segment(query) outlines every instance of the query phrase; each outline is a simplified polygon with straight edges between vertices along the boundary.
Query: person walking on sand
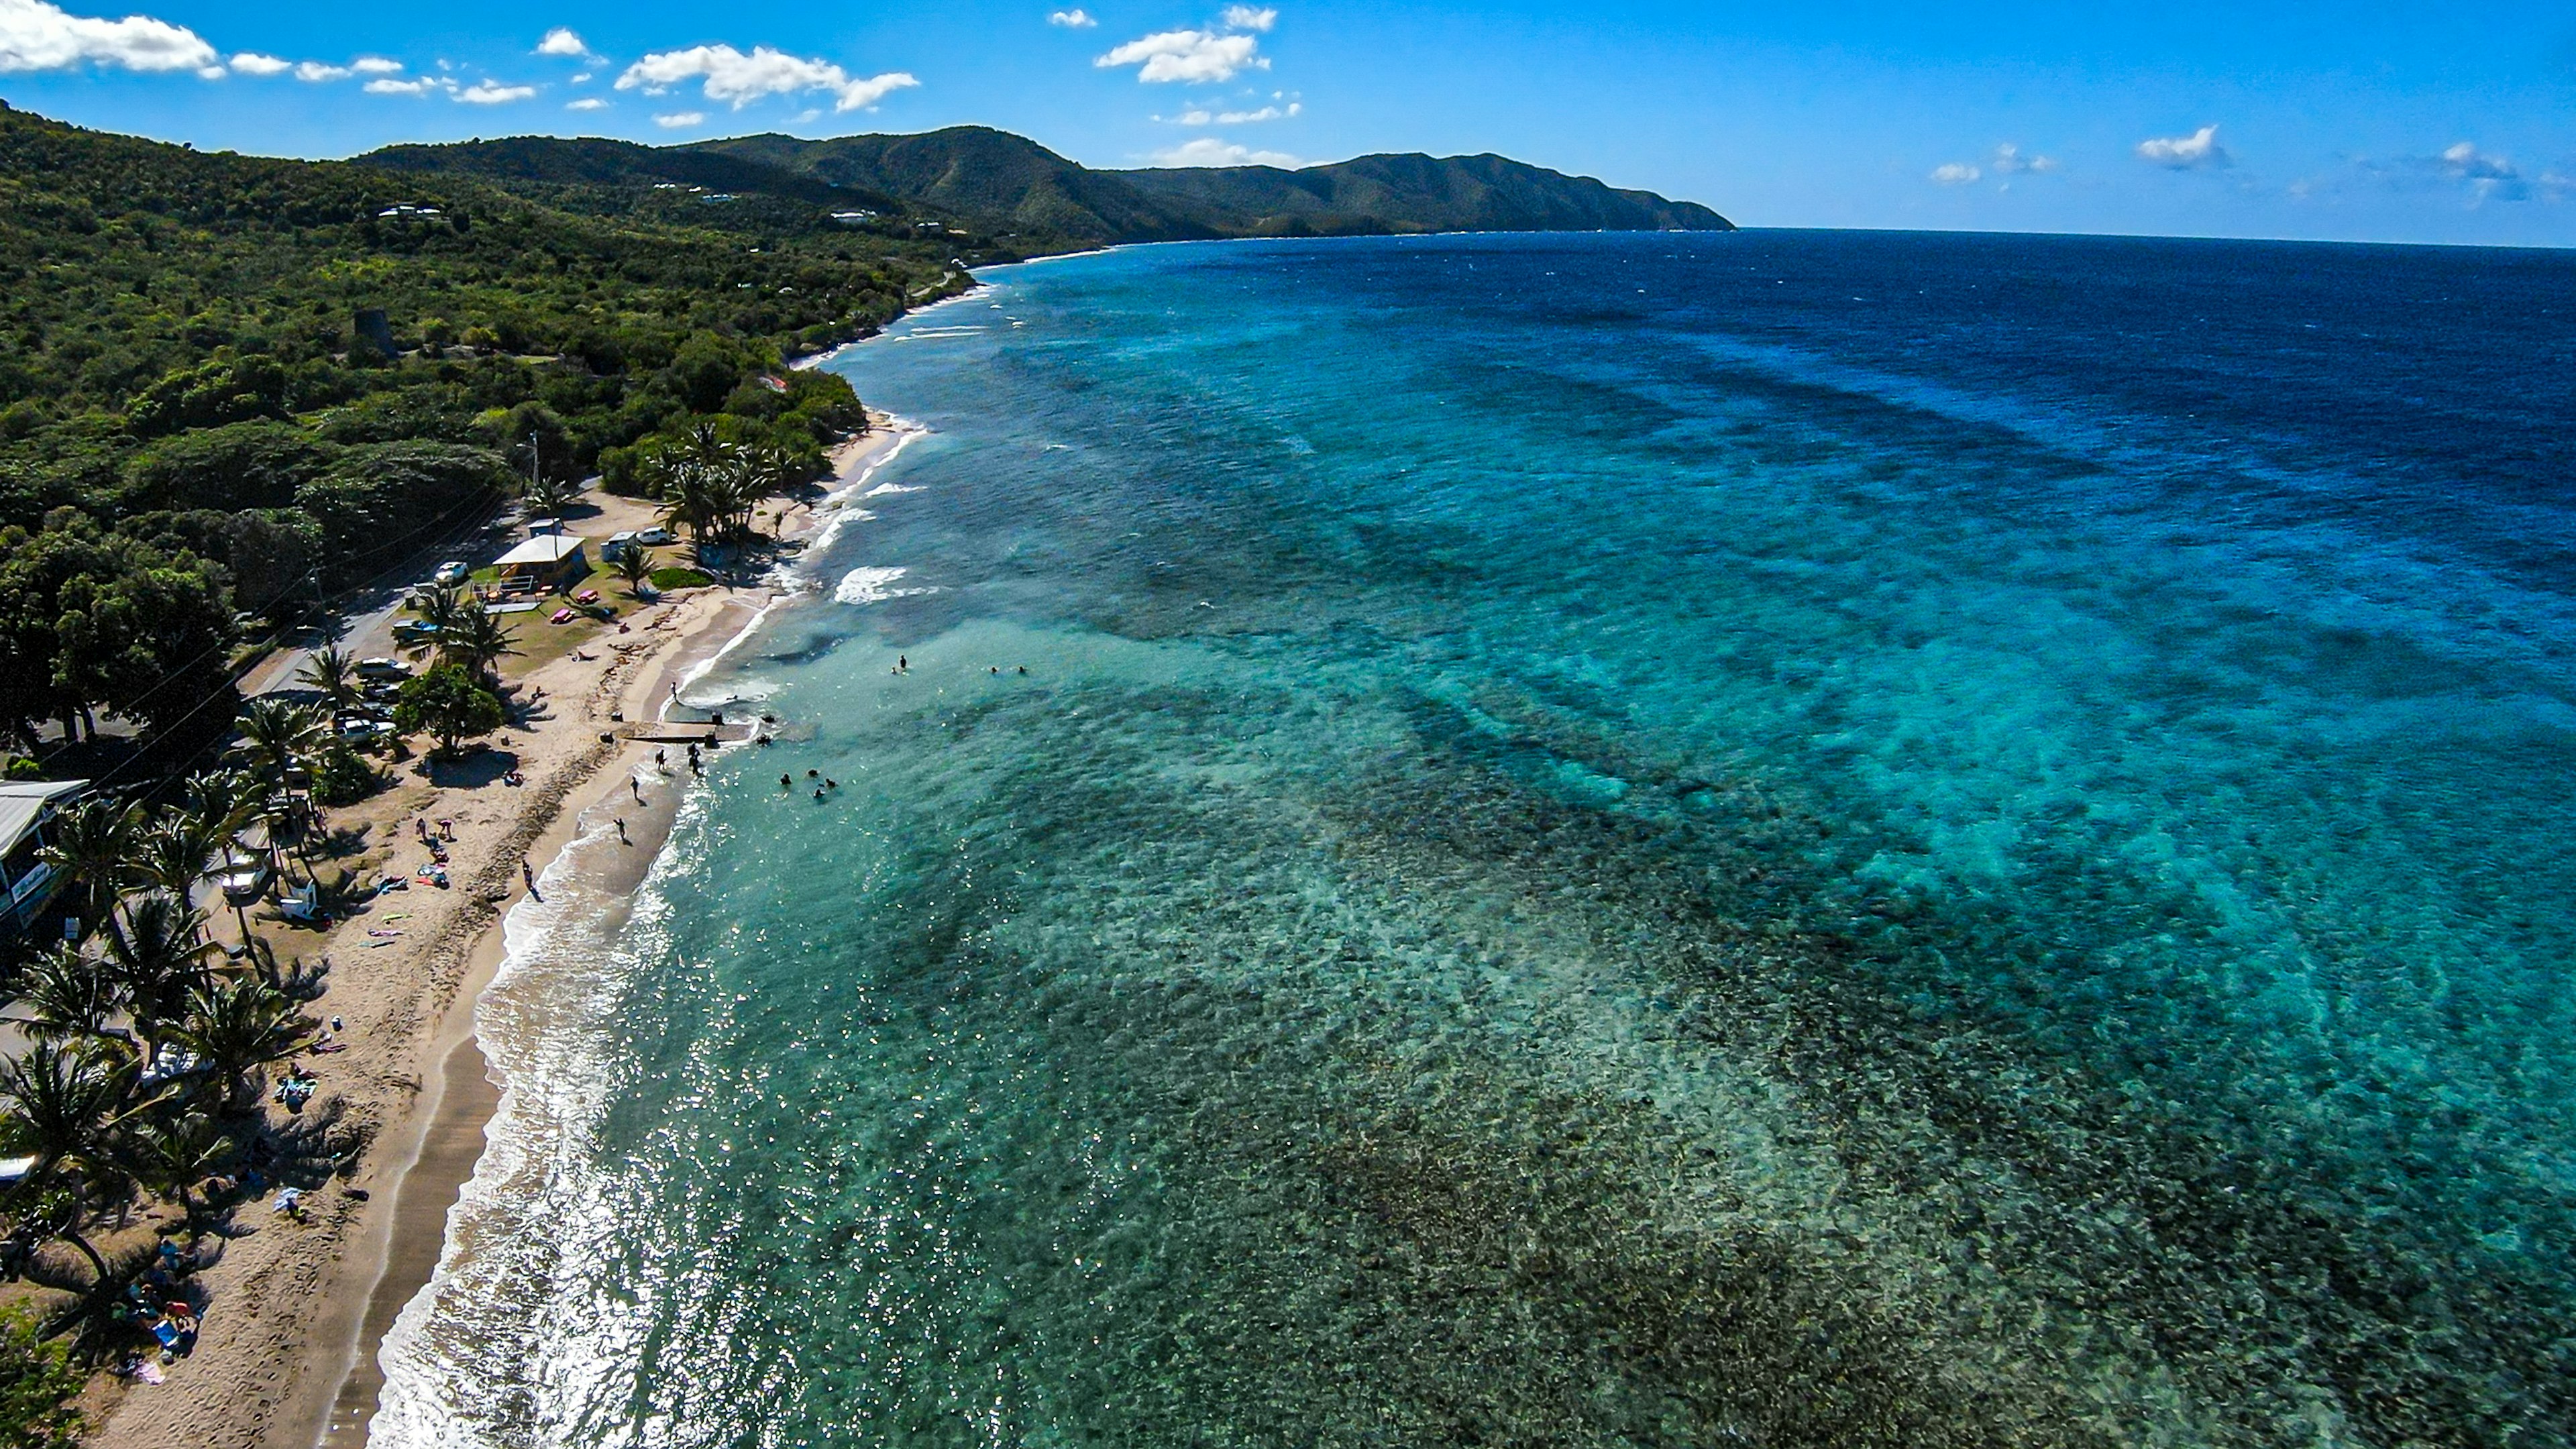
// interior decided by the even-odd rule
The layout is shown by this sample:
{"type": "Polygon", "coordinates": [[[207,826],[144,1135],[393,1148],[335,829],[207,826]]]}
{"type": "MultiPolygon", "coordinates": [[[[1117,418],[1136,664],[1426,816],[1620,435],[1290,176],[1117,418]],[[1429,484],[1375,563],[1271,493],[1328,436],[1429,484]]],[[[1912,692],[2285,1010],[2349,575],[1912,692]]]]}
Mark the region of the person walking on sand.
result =
{"type": "Polygon", "coordinates": [[[630,775],[630,788],[637,803],[642,804],[647,802],[641,790],[640,780],[630,775]]]}
{"type": "Polygon", "coordinates": [[[528,893],[533,897],[538,893],[530,862],[523,856],[520,864],[524,885],[528,893]]]}
{"type": "Polygon", "coordinates": [[[621,842],[625,844],[631,844],[624,822],[622,817],[614,817],[613,823],[621,842]]]}

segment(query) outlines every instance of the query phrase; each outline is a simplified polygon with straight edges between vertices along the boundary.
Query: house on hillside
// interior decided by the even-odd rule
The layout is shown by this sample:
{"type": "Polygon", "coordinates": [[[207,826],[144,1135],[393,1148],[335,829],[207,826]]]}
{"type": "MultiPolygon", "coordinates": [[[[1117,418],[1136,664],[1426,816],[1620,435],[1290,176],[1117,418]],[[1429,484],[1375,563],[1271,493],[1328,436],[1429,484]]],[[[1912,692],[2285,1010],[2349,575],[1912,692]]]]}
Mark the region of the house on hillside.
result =
{"type": "Polygon", "coordinates": [[[570,534],[550,532],[537,534],[504,554],[496,563],[499,579],[506,588],[560,589],[577,582],[591,570],[584,539],[570,534]]]}
{"type": "Polygon", "coordinates": [[[5,903],[0,905],[0,936],[23,931],[40,917],[60,884],[57,872],[40,858],[56,813],[87,791],[89,781],[16,781],[0,783],[0,892],[5,892],[5,903]]]}

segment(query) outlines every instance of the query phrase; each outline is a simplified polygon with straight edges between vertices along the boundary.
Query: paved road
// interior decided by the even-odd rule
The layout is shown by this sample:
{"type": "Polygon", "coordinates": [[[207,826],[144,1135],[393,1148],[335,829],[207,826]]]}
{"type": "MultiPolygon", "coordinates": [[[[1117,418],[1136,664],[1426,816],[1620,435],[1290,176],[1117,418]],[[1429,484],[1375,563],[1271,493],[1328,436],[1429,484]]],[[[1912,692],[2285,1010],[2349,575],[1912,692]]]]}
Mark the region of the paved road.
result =
{"type": "Polygon", "coordinates": [[[356,658],[395,654],[391,628],[409,591],[425,582],[440,561],[457,558],[479,566],[498,556],[514,542],[518,518],[516,505],[504,505],[460,537],[451,537],[422,551],[386,577],[390,579],[346,597],[331,623],[302,630],[243,676],[240,686],[244,696],[300,692],[294,679],[314,652],[334,643],[356,658]]]}

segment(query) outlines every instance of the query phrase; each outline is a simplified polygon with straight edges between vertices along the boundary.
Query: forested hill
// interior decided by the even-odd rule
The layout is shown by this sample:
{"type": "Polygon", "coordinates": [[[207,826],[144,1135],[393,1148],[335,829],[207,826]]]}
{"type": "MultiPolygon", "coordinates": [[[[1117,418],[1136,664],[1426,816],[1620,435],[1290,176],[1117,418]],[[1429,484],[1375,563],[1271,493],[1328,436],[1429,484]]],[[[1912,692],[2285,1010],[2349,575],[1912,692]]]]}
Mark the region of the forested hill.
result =
{"type": "Polygon", "coordinates": [[[785,370],[786,359],[869,333],[911,305],[967,286],[964,262],[990,255],[967,227],[839,224],[818,204],[832,189],[814,182],[715,207],[681,186],[609,207],[564,206],[471,176],[244,157],[80,129],[0,105],[0,731],[28,746],[34,722],[110,712],[139,718],[156,733],[224,725],[225,646],[425,547],[527,477],[530,435],[550,480],[602,472],[622,486],[647,486],[655,458],[708,428],[810,477],[831,438],[862,421],[846,384],[826,373],[785,370]]]}
{"type": "Polygon", "coordinates": [[[1730,230],[1731,222],[1705,206],[1608,186],[1495,156],[1382,155],[1294,170],[1260,166],[1130,171],[1092,171],[1019,136],[980,127],[955,127],[918,135],[864,135],[821,140],[765,135],[669,147],[531,137],[451,145],[393,147],[361,159],[388,168],[475,176],[568,200],[619,187],[631,193],[678,184],[868,212],[901,206],[965,224],[1028,250],[1101,243],[1249,236],[1396,234],[1454,230],[1730,230]]]}

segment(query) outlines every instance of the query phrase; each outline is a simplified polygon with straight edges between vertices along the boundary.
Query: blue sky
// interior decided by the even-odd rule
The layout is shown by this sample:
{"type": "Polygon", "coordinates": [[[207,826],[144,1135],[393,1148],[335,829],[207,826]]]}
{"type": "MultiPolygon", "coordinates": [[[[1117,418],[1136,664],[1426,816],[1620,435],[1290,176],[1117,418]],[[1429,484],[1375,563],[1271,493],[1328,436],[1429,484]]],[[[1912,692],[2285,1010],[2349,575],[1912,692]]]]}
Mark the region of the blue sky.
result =
{"type": "Polygon", "coordinates": [[[545,132],[671,141],[776,129],[816,136],[981,122],[1019,132],[1092,166],[1257,158],[1289,164],[1388,150],[1491,152],[1705,202],[1751,225],[1961,228],[2576,245],[2576,8],[2532,4],[2282,4],[2255,8],[2004,4],[1970,10],[1838,0],[1762,5],[1505,1],[1473,7],[1394,0],[1281,0],[1257,6],[1150,0],[1023,4],[984,0],[761,6],[567,0],[233,4],[207,0],[0,0],[0,98],[82,124],[253,152],[338,157],[390,142],[545,132]]]}

